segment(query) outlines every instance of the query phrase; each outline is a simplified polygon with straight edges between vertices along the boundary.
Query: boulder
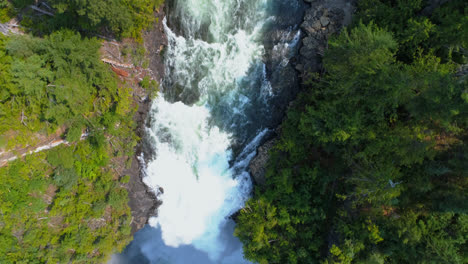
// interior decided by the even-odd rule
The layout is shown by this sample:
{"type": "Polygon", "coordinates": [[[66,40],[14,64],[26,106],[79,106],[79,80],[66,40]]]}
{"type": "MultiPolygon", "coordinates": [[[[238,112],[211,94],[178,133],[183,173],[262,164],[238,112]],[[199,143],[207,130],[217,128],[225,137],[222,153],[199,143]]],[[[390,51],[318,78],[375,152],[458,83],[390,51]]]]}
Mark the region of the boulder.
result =
{"type": "Polygon", "coordinates": [[[323,27],[325,27],[329,25],[330,23],[330,22],[329,18],[328,18],[324,16],[323,15],[320,19],[320,22],[323,27]]]}
{"type": "Polygon", "coordinates": [[[257,149],[257,154],[253,160],[251,161],[249,165],[250,173],[252,177],[255,184],[260,185],[264,185],[266,181],[265,174],[266,170],[266,166],[269,159],[269,152],[274,146],[276,142],[276,139],[272,139],[266,142],[257,149]]]}
{"type": "Polygon", "coordinates": [[[349,23],[350,19],[350,14],[352,10],[352,0],[305,0],[306,2],[311,3],[311,7],[305,12],[303,24],[301,24],[301,28],[305,35],[302,40],[302,46],[300,50],[300,56],[298,64],[302,66],[295,68],[300,72],[303,77],[308,76],[312,72],[317,72],[321,70],[322,66],[322,58],[327,47],[327,42],[330,35],[338,33],[345,24],[349,23]]]}

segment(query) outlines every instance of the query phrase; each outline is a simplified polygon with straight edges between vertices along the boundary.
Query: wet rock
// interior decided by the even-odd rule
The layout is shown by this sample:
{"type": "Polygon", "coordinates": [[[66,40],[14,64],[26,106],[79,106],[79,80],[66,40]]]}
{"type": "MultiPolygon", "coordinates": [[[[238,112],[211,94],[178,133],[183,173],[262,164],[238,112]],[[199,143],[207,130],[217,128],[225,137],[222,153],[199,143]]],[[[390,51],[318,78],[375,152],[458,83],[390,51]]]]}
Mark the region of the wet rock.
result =
{"type": "Polygon", "coordinates": [[[265,143],[257,149],[257,154],[253,160],[251,161],[249,165],[250,173],[256,185],[264,185],[266,180],[265,178],[266,166],[269,159],[269,152],[274,146],[276,142],[276,139],[271,139],[265,143]]]}
{"type": "MultiPolygon", "coordinates": [[[[160,21],[154,24],[151,30],[144,32],[144,45],[147,51],[147,58],[145,58],[149,60],[149,67],[152,72],[152,77],[156,80],[160,80],[164,77],[165,69],[163,61],[163,53],[165,48],[168,44],[165,34],[163,26],[161,22],[164,18],[165,14],[163,11],[158,12],[160,13],[155,13],[156,21],[160,21]]],[[[160,7],[160,11],[165,9],[160,7]]]]}
{"type": "MultiPolygon", "coordinates": [[[[263,61],[265,63],[264,72],[264,79],[270,82],[264,86],[271,87],[271,93],[267,100],[271,108],[268,113],[264,113],[261,122],[264,126],[272,128],[278,126],[282,121],[290,101],[294,100],[299,90],[300,83],[298,73],[300,73],[294,69],[299,60],[298,52],[300,44],[300,38],[301,34],[299,26],[301,23],[306,7],[304,3],[300,3],[296,6],[289,2],[279,1],[272,6],[271,14],[275,17],[274,23],[266,25],[264,34],[263,43],[265,50],[263,61]]],[[[258,109],[253,110],[258,112],[258,109]]]]}
{"type": "MultiPolygon", "coordinates": [[[[304,79],[312,73],[322,71],[322,58],[326,50],[328,38],[333,34],[339,33],[343,26],[348,25],[351,21],[351,15],[354,9],[353,5],[355,0],[303,0],[307,3],[311,5],[305,12],[302,24],[300,26],[303,33],[302,42],[298,57],[293,67],[287,67],[279,71],[272,71],[271,76],[271,80],[272,88],[276,91],[290,91],[294,93],[285,93],[281,94],[282,100],[274,103],[275,108],[282,108],[277,112],[285,111],[287,107],[281,107],[289,104],[294,98],[297,91],[292,88],[286,88],[291,86],[296,80],[290,76],[297,76],[291,71],[298,71],[304,79]]],[[[265,183],[265,168],[269,157],[268,152],[274,146],[276,139],[274,138],[261,145],[257,150],[257,154],[250,164],[249,167],[253,180],[257,185],[261,185],[265,183]]],[[[271,111],[274,115],[275,110],[271,111]]]]}
{"type": "Polygon", "coordinates": [[[271,10],[270,11],[271,14],[274,14],[275,18],[274,24],[276,28],[277,27],[286,28],[292,25],[296,25],[301,23],[303,13],[300,13],[305,9],[306,5],[302,2],[298,1],[290,1],[293,2],[297,2],[293,5],[296,5],[293,9],[291,3],[287,1],[275,1],[275,4],[270,6],[271,10]]]}
{"type": "Polygon", "coordinates": [[[447,2],[451,1],[449,0],[428,0],[426,6],[422,11],[421,14],[425,16],[430,16],[434,11],[435,10],[439,7],[447,2]]]}
{"type": "Polygon", "coordinates": [[[158,200],[156,196],[143,181],[143,175],[142,170],[144,166],[144,160],[139,160],[138,157],[142,156],[149,159],[154,155],[154,151],[149,146],[144,135],[144,132],[147,118],[151,104],[151,100],[143,100],[145,101],[138,102],[139,108],[134,118],[138,126],[136,131],[138,136],[143,139],[138,144],[132,162],[131,167],[123,172],[123,175],[130,175],[130,181],[125,186],[128,192],[129,201],[129,205],[132,215],[132,223],[131,221],[132,234],[144,227],[150,217],[155,216],[157,207],[161,204],[158,200]]]}
{"type": "Polygon", "coordinates": [[[321,17],[320,20],[321,25],[325,27],[329,25],[330,24],[330,20],[326,17],[321,17]]]}
{"type": "Polygon", "coordinates": [[[281,123],[283,119],[289,103],[295,99],[299,91],[299,77],[295,69],[290,64],[285,67],[279,67],[271,74],[270,78],[270,82],[273,92],[276,95],[270,99],[270,103],[272,106],[270,113],[271,122],[268,127],[276,127],[281,123]]]}
{"type": "Polygon", "coordinates": [[[300,72],[302,72],[304,68],[302,64],[297,64],[295,67],[296,70],[300,72]]]}
{"type": "MultiPolygon", "coordinates": [[[[151,101],[146,94],[145,100],[134,100],[138,105],[138,111],[135,113],[134,120],[137,124],[136,135],[142,139],[137,145],[134,157],[132,159],[132,164],[130,168],[123,171],[123,175],[130,175],[130,180],[125,186],[128,192],[129,202],[128,204],[131,210],[132,218],[131,226],[132,234],[141,229],[147,224],[149,218],[156,215],[156,209],[161,203],[153,192],[143,181],[144,176],[142,170],[147,160],[151,160],[155,153],[148,141],[149,140],[145,135],[145,128],[148,124],[147,120],[151,106],[151,101]],[[142,156],[146,160],[138,160],[142,156]]],[[[156,80],[161,80],[164,76],[164,66],[161,54],[159,54],[159,49],[160,45],[167,45],[167,39],[163,29],[161,23],[156,23],[150,31],[144,33],[144,44],[148,51],[148,57],[147,58],[150,62],[150,66],[152,78],[156,80]]],[[[164,13],[160,12],[155,14],[161,22],[164,17],[164,13]]]]}
{"type": "Polygon", "coordinates": [[[130,176],[130,181],[127,185],[127,187],[129,198],[129,207],[131,208],[132,218],[131,226],[132,228],[132,234],[144,227],[148,221],[149,218],[156,215],[156,208],[162,203],[158,201],[154,193],[142,182],[142,178],[140,174],[141,168],[137,160],[133,160],[131,170],[127,172],[130,176]]]}

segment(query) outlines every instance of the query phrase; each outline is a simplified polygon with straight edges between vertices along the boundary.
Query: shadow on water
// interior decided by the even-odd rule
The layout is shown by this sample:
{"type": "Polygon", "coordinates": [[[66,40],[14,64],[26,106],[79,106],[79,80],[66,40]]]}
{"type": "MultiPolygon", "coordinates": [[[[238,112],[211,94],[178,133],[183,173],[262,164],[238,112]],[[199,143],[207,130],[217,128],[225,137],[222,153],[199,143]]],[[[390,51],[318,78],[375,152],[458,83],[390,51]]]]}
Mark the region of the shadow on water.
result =
{"type": "Polygon", "coordinates": [[[221,257],[215,261],[211,260],[206,252],[197,249],[191,245],[181,246],[177,248],[166,246],[161,236],[161,229],[157,229],[153,228],[148,225],[144,228],[136,233],[134,237],[134,241],[120,254],[113,256],[109,264],[187,264],[191,263],[196,264],[247,264],[251,262],[239,262],[242,257],[241,244],[239,240],[232,236],[235,224],[231,220],[223,230],[222,237],[227,243],[225,250],[221,253],[221,257]]]}

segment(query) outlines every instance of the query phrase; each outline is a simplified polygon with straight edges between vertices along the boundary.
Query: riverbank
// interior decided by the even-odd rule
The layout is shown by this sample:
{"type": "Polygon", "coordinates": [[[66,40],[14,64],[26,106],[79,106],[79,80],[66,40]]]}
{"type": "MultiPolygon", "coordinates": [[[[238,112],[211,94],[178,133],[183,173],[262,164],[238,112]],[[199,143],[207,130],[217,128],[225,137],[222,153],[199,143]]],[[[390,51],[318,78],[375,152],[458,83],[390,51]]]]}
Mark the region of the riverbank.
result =
{"type": "Polygon", "coordinates": [[[303,0],[259,1],[211,1],[197,0],[193,2],[172,1],[173,5],[168,9],[167,32],[170,44],[165,52],[167,75],[164,80],[164,97],[159,97],[152,107],[149,134],[153,140],[152,146],[157,146],[157,157],[148,163],[147,175],[143,180],[156,192],[164,187],[163,203],[158,209],[158,216],[150,219],[150,226],[135,235],[134,241],[121,256],[130,263],[137,262],[143,257],[150,261],[165,261],[173,263],[248,263],[243,257],[240,241],[232,235],[236,224],[228,217],[241,208],[252,192],[247,166],[257,147],[270,132],[268,128],[274,127],[280,123],[287,105],[295,96],[298,86],[298,74],[289,62],[297,51],[297,44],[300,39],[299,26],[304,10],[303,0]]]}
{"type": "Polygon", "coordinates": [[[279,137],[267,157],[267,171],[263,185],[258,185],[236,219],[236,236],[243,242],[244,254],[251,261],[262,263],[413,263],[439,262],[462,263],[466,256],[464,233],[452,230],[467,230],[465,198],[466,182],[468,115],[466,91],[467,84],[463,68],[468,63],[466,34],[461,28],[468,28],[465,9],[467,1],[432,1],[412,2],[371,1],[357,1],[352,23],[344,30],[336,31],[347,22],[344,1],[313,1],[302,25],[304,36],[300,62],[296,69],[303,70],[303,89],[290,108],[281,126],[279,137]]]}
{"type": "MultiPolygon", "coordinates": [[[[133,121],[137,124],[136,133],[140,139],[135,149],[130,168],[123,171],[121,175],[126,175],[130,176],[130,180],[125,186],[128,192],[129,202],[128,204],[131,210],[132,216],[131,227],[132,235],[146,225],[150,217],[155,216],[157,207],[161,204],[154,193],[143,181],[145,164],[153,155],[152,150],[148,145],[146,141],[145,134],[148,116],[150,112],[152,101],[150,92],[141,87],[140,83],[145,76],[149,76],[151,80],[154,80],[160,83],[164,76],[163,52],[167,44],[167,38],[165,34],[162,22],[165,16],[164,6],[162,6],[154,13],[156,20],[151,29],[143,33],[143,45],[145,49],[145,53],[143,58],[144,62],[148,67],[144,75],[136,77],[132,82],[134,104],[138,105],[138,109],[135,113],[133,121]]],[[[128,42],[129,46],[131,47],[136,43],[128,42]]],[[[121,43],[124,47],[126,42],[121,43]]]]}
{"type": "Polygon", "coordinates": [[[142,181],[135,153],[141,154],[137,134],[142,138],[146,116],[164,73],[160,54],[165,42],[161,23],[152,23],[162,21],[163,13],[153,14],[161,1],[114,1],[110,3],[97,0],[70,5],[62,5],[58,2],[36,1],[25,6],[15,1],[3,1],[0,5],[0,13],[10,12],[15,19],[2,17],[2,22],[10,21],[6,24],[0,24],[0,63],[1,67],[0,124],[0,228],[0,263],[33,262],[66,263],[70,262],[105,263],[110,254],[121,251],[132,239],[132,233],[143,226],[157,203],[142,181]],[[147,208],[140,204],[146,200],[147,208]]]}
{"type": "MultiPolygon", "coordinates": [[[[105,39],[100,50],[101,60],[109,65],[119,78],[122,86],[130,86],[132,90],[133,105],[137,107],[134,117],[134,121],[136,125],[136,134],[141,139],[135,149],[135,155],[131,158],[131,166],[127,168],[121,165],[126,162],[120,157],[112,162],[120,178],[126,175],[130,176],[130,181],[124,185],[129,194],[129,205],[131,209],[133,218],[131,222],[132,235],[147,223],[149,217],[153,216],[159,203],[154,194],[142,181],[142,173],[144,161],[139,157],[150,158],[150,149],[145,147],[144,131],[148,114],[151,107],[151,93],[156,92],[143,87],[142,82],[145,78],[151,81],[161,82],[164,76],[163,51],[168,42],[165,35],[162,22],[165,15],[163,5],[154,14],[156,19],[151,28],[143,33],[142,43],[138,43],[133,39],[125,39],[118,41],[109,36],[99,36],[105,39]]],[[[31,145],[19,146],[8,151],[0,149],[0,167],[6,166],[10,162],[16,159],[61,145],[71,145],[64,137],[67,127],[60,127],[55,133],[46,136],[40,133],[34,135],[31,145]]],[[[15,18],[7,24],[0,24],[2,34],[24,34],[20,31],[11,31],[17,27],[8,27],[8,25],[14,25],[18,23],[15,18]]],[[[84,133],[81,138],[86,138],[88,134],[84,133]]]]}
{"type": "MultiPolygon", "coordinates": [[[[327,44],[329,37],[340,32],[341,29],[351,23],[351,18],[354,11],[354,6],[355,0],[303,0],[310,5],[305,12],[300,28],[301,30],[301,40],[299,46],[299,51],[294,60],[290,60],[292,65],[298,73],[300,78],[299,90],[305,89],[315,74],[321,74],[323,70],[322,65],[322,58],[327,48],[327,44]]],[[[274,129],[275,132],[267,141],[257,148],[257,154],[252,160],[249,165],[249,170],[253,180],[258,186],[264,185],[265,179],[265,175],[267,163],[269,159],[269,151],[274,147],[278,137],[281,132],[281,125],[274,129]]],[[[283,118],[295,97],[291,97],[284,105],[288,108],[281,113],[283,118]]]]}

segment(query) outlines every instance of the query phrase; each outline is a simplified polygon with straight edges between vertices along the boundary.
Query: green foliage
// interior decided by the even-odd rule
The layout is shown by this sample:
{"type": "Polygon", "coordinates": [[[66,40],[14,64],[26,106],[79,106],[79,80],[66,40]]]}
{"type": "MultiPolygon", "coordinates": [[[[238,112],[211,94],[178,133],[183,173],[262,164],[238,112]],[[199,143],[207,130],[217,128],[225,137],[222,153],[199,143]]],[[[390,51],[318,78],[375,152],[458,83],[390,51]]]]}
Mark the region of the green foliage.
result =
{"type": "Polygon", "coordinates": [[[335,244],[331,246],[330,253],[331,253],[330,260],[327,260],[323,263],[338,264],[351,264],[353,261],[356,255],[359,251],[363,249],[363,247],[362,243],[357,243],[357,245],[350,240],[345,240],[343,250],[336,246],[335,244]]]}
{"type": "MultiPolygon", "coordinates": [[[[127,205],[127,193],[116,180],[111,158],[116,157],[120,160],[133,154],[133,149],[136,144],[135,125],[133,121],[134,108],[128,108],[124,111],[117,111],[118,105],[127,100],[124,104],[128,105],[131,100],[128,96],[123,96],[116,86],[114,91],[101,86],[93,91],[96,97],[88,110],[78,113],[75,118],[63,124],[69,126],[66,138],[71,142],[77,142],[69,146],[56,147],[48,151],[26,156],[24,160],[17,160],[0,169],[0,199],[2,203],[0,207],[0,263],[44,263],[48,262],[61,263],[104,263],[111,253],[122,250],[130,239],[130,211],[127,205]],[[86,126],[90,133],[87,140],[79,141],[82,129],[86,126]],[[102,115],[93,115],[89,110],[100,109],[102,115]],[[111,139],[114,143],[108,144],[111,139]]],[[[106,83],[115,83],[111,77],[106,83]]]]}
{"type": "Polygon", "coordinates": [[[357,2],[356,22],[360,20],[367,24],[372,21],[380,27],[392,32],[400,44],[397,58],[409,64],[421,50],[426,54],[432,52],[434,52],[445,61],[453,60],[458,63],[466,63],[467,55],[463,48],[467,46],[468,40],[468,16],[466,15],[468,11],[468,4],[463,0],[448,1],[428,15],[424,10],[428,1],[419,0],[415,1],[368,0],[361,0],[357,2]]]}
{"type": "Polygon", "coordinates": [[[150,85],[150,80],[149,76],[145,76],[140,83],[140,86],[145,89],[149,89],[150,85]]]}
{"type": "Polygon", "coordinates": [[[141,44],[140,45],[136,45],[138,46],[132,50],[132,56],[133,64],[138,66],[142,66],[143,62],[144,63],[146,51],[145,47],[141,44]]]}
{"type": "Polygon", "coordinates": [[[79,122],[74,122],[68,129],[66,135],[66,140],[69,142],[75,142],[79,141],[82,135],[83,131],[83,125],[79,122]]]}
{"type": "Polygon", "coordinates": [[[153,80],[150,79],[149,76],[145,76],[141,82],[140,81],[140,86],[147,91],[150,98],[154,99],[157,95],[159,91],[159,84],[157,81],[153,80]]]}
{"type": "Polygon", "coordinates": [[[394,52],[397,48],[397,42],[393,40],[392,35],[384,30],[378,28],[372,23],[367,26],[360,24],[349,32],[345,29],[339,36],[329,41],[329,47],[334,50],[325,57],[325,62],[328,66],[327,69],[331,74],[336,75],[342,78],[354,78],[355,76],[364,74],[371,75],[375,74],[385,69],[387,65],[394,62],[394,52]],[[337,61],[345,58],[347,61],[337,61]]]}
{"type": "MultiPolygon", "coordinates": [[[[47,2],[54,10],[55,15],[52,17],[44,17],[38,18],[32,10],[23,22],[23,25],[27,28],[32,28],[35,33],[49,33],[64,28],[79,30],[82,32],[97,33],[105,32],[110,33],[118,37],[131,37],[141,41],[141,31],[149,27],[155,20],[154,11],[160,8],[164,0],[114,0],[105,1],[97,0],[89,0],[85,1],[77,0],[51,0],[47,2]]],[[[13,2],[15,7],[20,9],[27,4],[32,4],[33,1],[26,0],[17,0],[13,2]]]]}
{"type": "Polygon", "coordinates": [[[6,0],[0,0],[0,8],[6,8],[9,4],[10,3],[6,0]]]}
{"type": "Polygon", "coordinates": [[[47,156],[47,160],[50,165],[54,167],[58,167],[60,166],[66,169],[67,169],[73,168],[74,163],[74,159],[73,154],[70,148],[64,147],[57,147],[50,151],[49,152],[47,156]]]}
{"type": "MultiPolygon", "coordinates": [[[[136,110],[131,91],[128,87],[118,85],[115,75],[100,59],[99,51],[101,44],[97,39],[84,37],[70,30],[60,30],[41,38],[25,35],[6,37],[0,34],[0,147],[8,149],[23,145],[34,145],[38,138],[54,135],[59,131],[66,131],[64,135],[69,144],[26,156],[0,168],[0,263],[105,263],[111,253],[122,250],[131,238],[131,217],[128,202],[127,192],[121,185],[116,164],[130,159],[137,141],[133,116],[136,110]],[[80,140],[84,131],[88,134],[88,139],[80,140]]],[[[54,18],[37,24],[37,28],[59,21],[72,10],[66,9],[54,18]]],[[[82,28],[77,24],[63,23],[42,31],[49,32],[61,27],[82,28]]],[[[110,21],[103,21],[89,26],[89,30],[98,30],[110,21]]],[[[118,1],[135,8],[146,1],[118,1]]],[[[31,1],[11,1],[16,8],[31,4],[31,1]]],[[[143,24],[136,24],[128,30],[137,30],[143,24]]],[[[132,14],[131,19],[140,19],[138,23],[147,23],[132,14]]],[[[86,1],[76,1],[77,4],[87,5],[86,1]]],[[[94,10],[93,16],[100,16],[99,12],[94,10]]],[[[29,20],[26,14],[25,23],[29,20]]]]}
{"type": "Polygon", "coordinates": [[[29,5],[33,4],[36,1],[32,0],[9,0],[10,3],[17,9],[22,9],[28,6],[29,5]]]}
{"type": "Polygon", "coordinates": [[[453,1],[449,1],[439,8],[435,10],[431,17],[434,23],[438,25],[438,29],[435,33],[436,46],[441,57],[445,57],[458,63],[467,63],[468,55],[465,48],[468,46],[468,4],[464,0],[455,0],[453,1]]]}
{"type": "MultiPolygon", "coordinates": [[[[248,259],[262,263],[467,263],[467,221],[466,190],[468,186],[467,150],[468,101],[466,96],[467,80],[456,76],[457,60],[441,54],[441,38],[432,39],[434,35],[443,36],[445,29],[433,17],[441,12],[448,16],[447,4],[435,10],[431,18],[418,15],[424,6],[422,1],[364,1],[359,1],[358,17],[361,21],[329,40],[329,47],[323,60],[326,73],[307,83],[310,87],[299,96],[282,125],[279,141],[271,153],[264,186],[257,186],[254,196],[240,212],[235,233],[244,244],[244,254],[248,259]]],[[[465,47],[458,34],[450,45],[465,47]]],[[[460,26],[460,12],[455,10],[456,24],[460,26]]],[[[460,3],[454,0],[450,7],[453,11],[460,3]]]]}
{"type": "Polygon", "coordinates": [[[11,3],[7,0],[0,0],[0,23],[4,23],[11,19],[13,16],[13,9],[11,3]]]}
{"type": "Polygon", "coordinates": [[[126,176],[121,177],[120,182],[124,184],[128,183],[130,180],[130,176],[128,175],[124,175],[126,176]]]}
{"type": "Polygon", "coordinates": [[[106,261],[110,253],[122,250],[131,238],[128,231],[130,211],[127,205],[127,191],[113,183],[112,176],[104,169],[101,157],[107,155],[101,150],[93,148],[88,142],[84,141],[73,147],[59,147],[45,153],[41,152],[10,163],[7,167],[0,168],[0,199],[4,202],[0,203],[0,263],[102,263],[106,261]]]}
{"type": "MultiPolygon", "coordinates": [[[[43,39],[34,38],[29,36],[15,36],[8,39],[1,37],[0,46],[4,48],[0,54],[0,59],[3,63],[0,84],[2,88],[2,98],[0,112],[0,133],[13,132],[23,134],[26,139],[28,134],[41,131],[54,132],[59,126],[70,125],[68,120],[77,120],[71,127],[70,141],[77,141],[82,118],[94,112],[101,113],[111,111],[119,97],[117,85],[112,72],[100,61],[98,52],[100,45],[96,39],[86,39],[77,34],[70,31],[59,31],[43,39]]],[[[14,140],[18,143],[26,144],[22,140],[14,140]]]]}

